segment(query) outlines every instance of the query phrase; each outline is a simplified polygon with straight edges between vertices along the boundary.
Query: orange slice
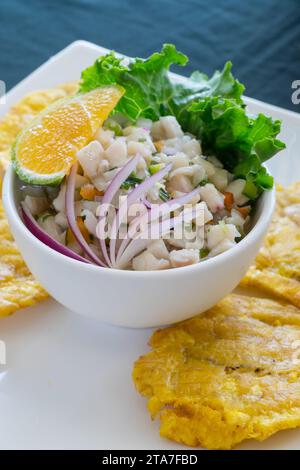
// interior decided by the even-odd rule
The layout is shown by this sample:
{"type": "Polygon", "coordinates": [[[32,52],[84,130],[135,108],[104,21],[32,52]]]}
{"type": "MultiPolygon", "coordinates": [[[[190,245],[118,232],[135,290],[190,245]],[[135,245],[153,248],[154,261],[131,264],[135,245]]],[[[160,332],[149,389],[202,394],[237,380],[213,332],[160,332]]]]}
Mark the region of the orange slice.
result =
{"type": "Polygon", "coordinates": [[[84,94],[75,95],[74,97],[65,99],[56,103],[45,110],[20,133],[12,150],[13,166],[20,179],[30,184],[36,184],[53,185],[58,184],[69,171],[76,158],[77,152],[92,140],[97,129],[103,124],[122,96],[124,91],[121,87],[113,86],[105,86],[84,94]]]}

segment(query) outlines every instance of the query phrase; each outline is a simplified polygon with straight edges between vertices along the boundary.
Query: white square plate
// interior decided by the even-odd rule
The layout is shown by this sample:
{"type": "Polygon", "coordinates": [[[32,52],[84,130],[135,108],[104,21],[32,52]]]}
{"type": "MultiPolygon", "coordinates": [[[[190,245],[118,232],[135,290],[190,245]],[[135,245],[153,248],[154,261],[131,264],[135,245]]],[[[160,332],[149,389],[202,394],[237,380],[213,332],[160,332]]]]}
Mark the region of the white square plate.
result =
{"type": "MultiPolygon", "coordinates": [[[[10,317],[0,320],[0,340],[5,341],[7,353],[7,365],[0,368],[0,449],[182,449],[183,447],[159,437],[158,422],[151,422],[146,407],[146,402],[135,391],[131,378],[133,362],[147,350],[147,342],[152,330],[134,330],[111,327],[89,320],[65,309],[53,300],[48,300],[34,307],[23,310],[10,317]]],[[[78,79],[81,71],[107,50],[85,41],[77,41],[53,57],[24,80],[6,95],[6,104],[0,105],[0,118],[16,102],[29,92],[38,89],[51,87],[57,84],[78,79]]],[[[255,113],[262,112],[283,121],[281,138],[287,143],[287,149],[272,160],[269,167],[276,179],[285,185],[300,178],[299,150],[300,146],[300,115],[254,100],[246,98],[250,110],[255,113]]],[[[245,449],[300,449],[300,429],[280,433],[262,443],[250,441],[239,447],[245,449]]],[[[101,291],[98,299],[101,306],[101,291]]]]}

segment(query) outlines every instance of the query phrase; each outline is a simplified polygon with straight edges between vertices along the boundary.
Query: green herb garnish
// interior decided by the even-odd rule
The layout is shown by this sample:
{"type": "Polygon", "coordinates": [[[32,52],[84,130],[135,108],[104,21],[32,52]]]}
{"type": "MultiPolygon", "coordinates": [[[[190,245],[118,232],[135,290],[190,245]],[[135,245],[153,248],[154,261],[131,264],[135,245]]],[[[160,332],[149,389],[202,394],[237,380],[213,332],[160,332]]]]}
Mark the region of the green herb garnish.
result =
{"type": "Polygon", "coordinates": [[[201,259],[206,258],[208,256],[209,252],[210,251],[206,248],[201,248],[199,251],[200,260],[201,259]]]}
{"type": "Polygon", "coordinates": [[[129,176],[122,184],[120,187],[123,189],[127,190],[143,182],[143,179],[137,177],[135,173],[133,171],[129,176]]]}
{"type": "Polygon", "coordinates": [[[37,217],[38,221],[43,223],[45,220],[52,216],[52,217],[56,215],[56,212],[54,210],[50,210],[48,211],[42,215],[37,217]]]}
{"type": "Polygon", "coordinates": [[[159,191],[159,196],[162,201],[167,202],[169,199],[170,201],[170,196],[168,192],[163,188],[160,188],[159,191]]]}
{"type": "Polygon", "coordinates": [[[246,181],[245,187],[243,191],[243,194],[250,199],[256,199],[257,195],[258,195],[258,191],[256,186],[252,181],[248,180],[249,181],[246,181]]]}
{"type": "Polygon", "coordinates": [[[115,134],[115,136],[123,136],[123,132],[122,128],[118,122],[108,119],[104,124],[104,128],[113,131],[115,134]]]}
{"type": "Polygon", "coordinates": [[[156,173],[162,169],[165,165],[162,163],[153,163],[155,164],[151,164],[148,169],[151,176],[152,175],[156,173]]]}

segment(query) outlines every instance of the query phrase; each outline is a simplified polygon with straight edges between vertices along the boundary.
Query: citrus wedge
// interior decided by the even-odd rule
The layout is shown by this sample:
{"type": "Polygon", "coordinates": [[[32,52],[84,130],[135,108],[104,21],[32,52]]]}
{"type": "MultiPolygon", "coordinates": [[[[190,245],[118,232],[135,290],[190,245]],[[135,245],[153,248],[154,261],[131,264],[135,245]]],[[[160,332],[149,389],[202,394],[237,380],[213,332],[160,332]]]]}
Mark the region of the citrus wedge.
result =
{"type": "Polygon", "coordinates": [[[79,94],[55,103],[46,109],[19,134],[12,149],[12,159],[14,168],[20,179],[30,184],[57,185],[69,171],[71,166],[76,160],[76,155],[78,151],[92,140],[97,129],[103,124],[122,96],[124,91],[121,87],[113,86],[105,86],[84,94],[79,94]]]}

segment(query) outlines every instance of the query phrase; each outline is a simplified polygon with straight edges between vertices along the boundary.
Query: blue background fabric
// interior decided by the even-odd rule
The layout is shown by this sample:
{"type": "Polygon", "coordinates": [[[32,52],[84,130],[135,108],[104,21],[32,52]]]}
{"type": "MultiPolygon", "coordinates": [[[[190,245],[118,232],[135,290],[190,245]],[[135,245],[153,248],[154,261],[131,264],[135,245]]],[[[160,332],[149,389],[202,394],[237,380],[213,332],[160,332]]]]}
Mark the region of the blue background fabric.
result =
{"type": "Polygon", "coordinates": [[[188,74],[195,68],[210,74],[217,68],[221,68],[226,60],[232,60],[235,74],[246,86],[246,95],[300,112],[300,105],[294,105],[291,100],[292,82],[300,78],[300,0],[119,0],[0,0],[0,79],[5,81],[8,90],[51,56],[74,40],[85,39],[129,55],[143,57],[160,48],[163,42],[172,42],[190,57],[190,64],[181,73],[188,74]]]}

